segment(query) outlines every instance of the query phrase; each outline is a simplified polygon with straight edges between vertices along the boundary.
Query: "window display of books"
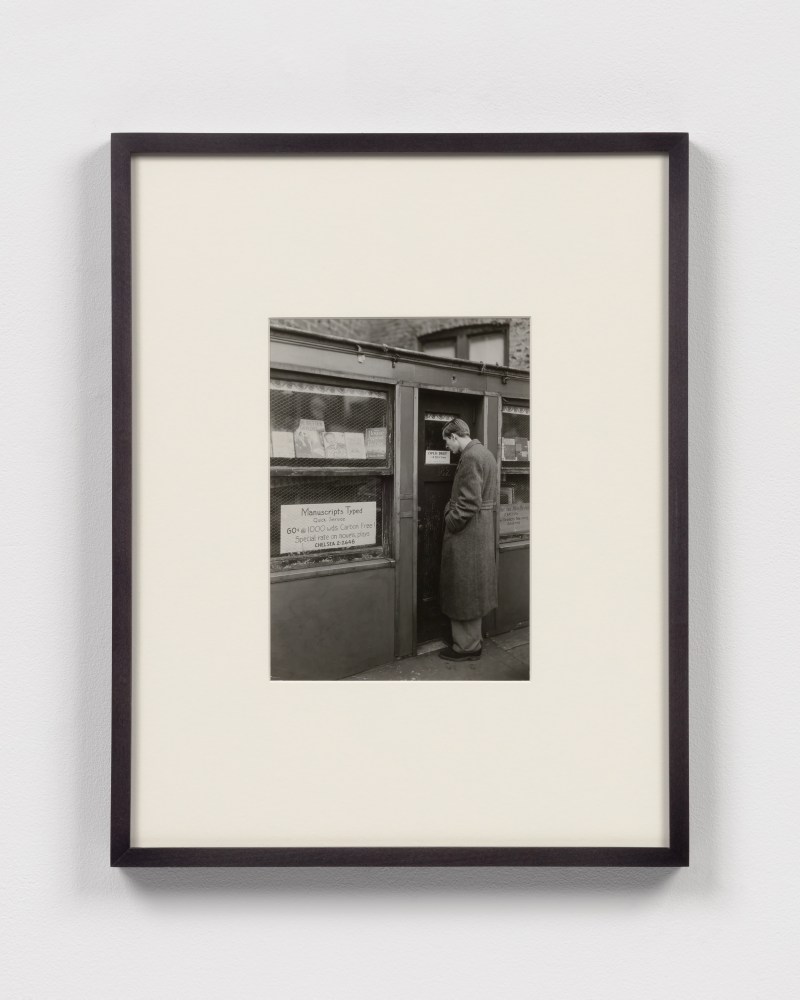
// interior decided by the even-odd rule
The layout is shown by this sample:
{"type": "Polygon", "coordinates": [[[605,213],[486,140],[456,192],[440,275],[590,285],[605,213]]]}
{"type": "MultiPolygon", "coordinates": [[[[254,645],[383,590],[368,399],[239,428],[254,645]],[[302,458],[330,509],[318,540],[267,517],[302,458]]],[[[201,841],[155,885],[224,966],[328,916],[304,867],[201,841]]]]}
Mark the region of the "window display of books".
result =
{"type": "Polygon", "coordinates": [[[387,463],[389,443],[387,426],[389,402],[388,393],[346,386],[272,379],[270,383],[270,407],[271,419],[270,454],[274,466],[279,464],[342,465],[371,462],[382,464],[387,463]]]}
{"type": "Polygon", "coordinates": [[[324,452],[325,459],[339,459],[348,457],[345,432],[323,432],[324,452]]]}
{"type": "Polygon", "coordinates": [[[271,457],[276,458],[284,458],[295,459],[295,451],[294,436],[292,432],[282,431],[272,431],[271,436],[271,457]]]}
{"type": "Polygon", "coordinates": [[[344,434],[347,457],[350,459],[357,459],[361,460],[367,457],[365,446],[364,434],[356,432],[348,432],[344,434]]]}
{"type": "Polygon", "coordinates": [[[515,461],[520,462],[525,462],[529,461],[529,439],[520,437],[514,438],[502,437],[502,461],[505,462],[515,461]]]}
{"type": "Polygon", "coordinates": [[[386,449],[387,433],[385,427],[374,427],[366,429],[366,457],[384,459],[386,456],[386,449]]]}
{"type": "Polygon", "coordinates": [[[386,458],[386,429],[382,428],[368,430],[366,438],[364,433],[356,432],[324,431],[324,423],[322,429],[305,426],[298,427],[294,432],[280,431],[273,431],[271,437],[271,458],[303,459],[350,460],[364,460],[370,458],[386,458]],[[380,436],[374,435],[375,430],[380,431],[380,436]]]}
{"type": "Polygon", "coordinates": [[[504,401],[502,409],[502,428],[501,459],[503,463],[513,462],[526,463],[530,460],[529,448],[530,410],[527,406],[512,404],[504,401]]]}

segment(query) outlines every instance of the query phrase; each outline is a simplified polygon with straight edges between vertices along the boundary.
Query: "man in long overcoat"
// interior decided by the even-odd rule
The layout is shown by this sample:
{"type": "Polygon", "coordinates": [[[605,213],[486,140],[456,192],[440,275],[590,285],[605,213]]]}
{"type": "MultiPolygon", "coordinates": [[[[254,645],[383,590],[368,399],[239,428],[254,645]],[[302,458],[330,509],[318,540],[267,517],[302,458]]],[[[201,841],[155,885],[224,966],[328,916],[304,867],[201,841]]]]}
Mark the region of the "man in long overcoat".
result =
{"type": "Polygon", "coordinates": [[[482,618],[497,605],[497,576],[494,514],[498,497],[498,476],[496,459],[477,439],[470,438],[470,430],[465,421],[456,418],[443,428],[443,438],[449,450],[460,456],[453,483],[451,497],[446,506],[440,581],[440,607],[451,620],[453,644],[439,653],[440,657],[449,660],[474,660],[480,658],[482,645],[482,618]]]}

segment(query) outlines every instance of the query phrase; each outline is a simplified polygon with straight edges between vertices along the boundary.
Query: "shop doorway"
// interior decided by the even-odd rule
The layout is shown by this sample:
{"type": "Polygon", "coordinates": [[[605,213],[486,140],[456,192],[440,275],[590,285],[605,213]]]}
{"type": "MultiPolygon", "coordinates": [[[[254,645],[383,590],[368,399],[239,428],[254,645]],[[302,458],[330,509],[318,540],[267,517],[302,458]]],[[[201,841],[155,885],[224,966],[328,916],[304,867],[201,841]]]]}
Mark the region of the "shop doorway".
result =
{"type": "Polygon", "coordinates": [[[467,422],[473,436],[479,437],[477,422],[480,411],[481,397],[455,393],[419,391],[418,437],[418,540],[417,563],[417,644],[439,639],[450,642],[449,621],[441,611],[439,604],[439,585],[442,541],[444,532],[444,508],[450,496],[458,458],[450,453],[442,438],[442,430],[450,420],[459,417],[467,422]]]}

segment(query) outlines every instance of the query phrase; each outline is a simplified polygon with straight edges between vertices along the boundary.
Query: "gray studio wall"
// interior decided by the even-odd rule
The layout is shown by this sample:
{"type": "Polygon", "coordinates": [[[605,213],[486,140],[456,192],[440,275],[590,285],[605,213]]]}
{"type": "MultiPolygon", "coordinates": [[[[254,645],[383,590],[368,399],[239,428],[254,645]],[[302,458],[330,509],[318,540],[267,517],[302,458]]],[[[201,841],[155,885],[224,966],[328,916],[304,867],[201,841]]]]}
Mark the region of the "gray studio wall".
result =
{"type": "Polygon", "coordinates": [[[11,998],[89,1000],[158,998],[459,998],[788,998],[798,995],[793,935],[798,924],[798,625],[800,337],[798,333],[798,6],[791,2],[521,0],[278,2],[189,0],[4,3],[0,59],[3,92],[1,418],[2,668],[0,672],[2,845],[0,992],[11,998]],[[641,871],[111,871],[107,866],[110,673],[110,322],[107,134],[113,131],[551,131],[686,130],[692,131],[691,344],[691,584],[693,867],[672,873],[641,871]]]}

